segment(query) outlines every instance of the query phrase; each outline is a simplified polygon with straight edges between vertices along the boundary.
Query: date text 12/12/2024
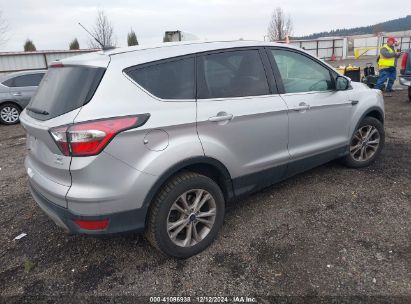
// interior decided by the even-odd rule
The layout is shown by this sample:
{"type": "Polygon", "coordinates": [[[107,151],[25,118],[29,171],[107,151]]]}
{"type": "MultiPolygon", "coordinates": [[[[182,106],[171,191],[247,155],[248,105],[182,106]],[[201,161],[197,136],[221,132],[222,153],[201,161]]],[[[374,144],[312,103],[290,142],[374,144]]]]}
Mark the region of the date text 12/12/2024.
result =
{"type": "Polygon", "coordinates": [[[170,296],[172,297],[150,297],[150,303],[257,303],[257,299],[253,297],[243,296],[235,296],[231,297],[219,296],[207,296],[185,297],[176,297],[170,296]]]}

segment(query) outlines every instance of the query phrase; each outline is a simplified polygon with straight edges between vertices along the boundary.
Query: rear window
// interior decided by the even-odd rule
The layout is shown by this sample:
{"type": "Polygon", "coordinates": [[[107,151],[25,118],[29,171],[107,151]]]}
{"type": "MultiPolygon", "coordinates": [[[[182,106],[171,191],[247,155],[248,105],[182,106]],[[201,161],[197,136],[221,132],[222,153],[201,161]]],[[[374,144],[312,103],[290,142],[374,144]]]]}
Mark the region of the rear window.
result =
{"type": "Polygon", "coordinates": [[[65,66],[61,67],[50,68],[44,77],[37,92],[27,107],[29,115],[40,120],[47,120],[64,114],[80,107],[87,103],[92,97],[100,82],[105,72],[105,68],[100,68],[81,66],[65,66]]]}
{"type": "Polygon", "coordinates": [[[136,67],[132,67],[125,70],[125,73],[146,90],[155,96],[164,99],[184,100],[185,99],[194,99],[195,95],[194,58],[185,58],[176,60],[163,62],[136,67]]]}

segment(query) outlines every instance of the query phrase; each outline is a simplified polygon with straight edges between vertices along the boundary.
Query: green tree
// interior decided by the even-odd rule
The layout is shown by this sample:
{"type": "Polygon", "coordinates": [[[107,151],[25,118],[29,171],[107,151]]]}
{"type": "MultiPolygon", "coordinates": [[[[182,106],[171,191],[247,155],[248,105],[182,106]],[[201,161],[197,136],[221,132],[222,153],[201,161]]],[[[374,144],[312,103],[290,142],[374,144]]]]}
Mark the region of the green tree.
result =
{"type": "Polygon", "coordinates": [[[132,46],[139,45],[137,37],[134,31],[133,30],[132,28],[131,31],[128,33],[127,38],[127,42],[128,46],[132,46]]]}
{"type": "Polygon", "coordinates": [[[24,51],[27,52],[32,51],[36,51],[36,48],[32,40],[28,39],[27,39],[24,45],[24,51]]]}
{"type": "Polygon", "coordinates": [[[69,47],[70,50],[76,50],[80,49],[79,43],[76,37],[75,39],[70,42],[69,47]]]}

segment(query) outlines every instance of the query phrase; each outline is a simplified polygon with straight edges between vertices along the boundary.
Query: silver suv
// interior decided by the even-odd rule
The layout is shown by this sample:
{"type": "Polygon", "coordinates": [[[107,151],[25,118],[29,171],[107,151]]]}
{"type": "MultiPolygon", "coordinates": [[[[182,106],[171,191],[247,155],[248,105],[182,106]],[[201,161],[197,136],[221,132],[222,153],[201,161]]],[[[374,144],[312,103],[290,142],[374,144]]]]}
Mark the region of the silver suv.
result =
{"type": "Polygon", "coordinates": [[[215,238],[223,222],[225,202],[242,196],[334,159],[342,159],[349,167],[364,167],[374,161],[380,153],[384,143],[384,107],[381,93],[339,75],[332,67],[297,48],[273,43],[234,41],[236,42],[170,43],[151,48],[137,47],[107,51],[68,58],[51,66],[34,97],[20,118],[27,133],[27,156],[25,161],[32,195],[40,207],[60,226],[72,233],[103,234],[135,230],[144,231],[152,244],[166,254],[181,258],[189,257],[205,249],[215,238]]]}
{"type": "Polygon", "coordinates": [[[19,123],[19,116],[21,112],[27,105],[32,97],[35,93],[46,71],[44,70],[33,70],[31,71],[22,71],[8,74],[0,77],[0,123],[8,125],[19,123]]]}

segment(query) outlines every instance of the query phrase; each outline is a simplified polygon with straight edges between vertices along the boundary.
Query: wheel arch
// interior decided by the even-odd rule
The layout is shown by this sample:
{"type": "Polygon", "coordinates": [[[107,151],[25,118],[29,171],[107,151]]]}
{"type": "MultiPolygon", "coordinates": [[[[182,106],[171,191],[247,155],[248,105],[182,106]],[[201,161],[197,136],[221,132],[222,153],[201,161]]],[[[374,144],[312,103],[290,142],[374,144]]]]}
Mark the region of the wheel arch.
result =
{"type": "Polygon", "coordinates": [[[16,106],[20,109],[20,112],[24,110],[23,109],[21,105],[17,102],[13,100],[3,100],[1,101],[0,102],[0,107],[6,104],[12,104],[16,106]]]}
{"type": "Polygon", "coordinates": [[[376,107],[371,109],[369,109],[362,118],[361,116],[360,122],[361,121],[366,117],[373,117],[380,121],[383,125],[384,123],[384,115],[382,111],[378,108],[376,107]]]}
{"type": "MultiPolygon", "coordinates": [[[[150,207],[151,203],[161,188],[170,178],[183,171],[189,171],[198,173],[206,176],[214,180],[218,184],[222,191],[226,202],[234,198],[234,194],[231,176],[226,167],[219,161],[213,158],[202,156],[199,157],[189,158],[174,165],[168,169],[158,178],[156,182],[149,191],[143,203],[142,208],[146,208],[147,212],[150,207]]],[[[145,218],[147,218],[148,211],[145,218]]]]}
{"type": "Polygon", "coordinates": [[[384,113],[382,109],[378,107],[372,107],[368,109],[360,116],[360,117],[356,123],[355,127],[353,130],[352,128],[351,137],[357,129],[361,122],[367,117],[371,117],[375,118],[381,122],[383,125],[384,123],[384,113]]]}

